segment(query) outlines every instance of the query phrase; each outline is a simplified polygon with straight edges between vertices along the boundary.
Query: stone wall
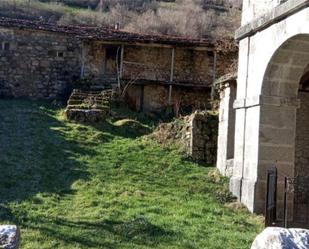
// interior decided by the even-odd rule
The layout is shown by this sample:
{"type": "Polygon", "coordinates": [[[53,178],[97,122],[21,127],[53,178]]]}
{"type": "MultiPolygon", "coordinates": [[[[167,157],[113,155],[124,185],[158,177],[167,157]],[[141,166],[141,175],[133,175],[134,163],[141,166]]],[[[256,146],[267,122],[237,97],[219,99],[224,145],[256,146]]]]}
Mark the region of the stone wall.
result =
{"type": "Polygon", "coordinates": [[[299,92],[300,107],[297,111],[296,128],[296,133],[295,154],[295,176],[309,176],[309,120],[309,92],[299,92]]]}
{"type": "MultiPolygon", "coordinates": [[[[241,28],[237,33],[240,40],[239,55],[237,98],[234,104],[236,111],[235,144],[233,175],[230,182],[230,188],[234,195],[253,212],[263,213],[265,209],[266,175],[267,170],[276,166],[280,175],[294,176],[296,114],[299,103],[297,97],[299,82],[308,63],[309,57],[307,52],[309,41],[309,29],[308,20],[309,8],[301,8],[306,1],[296,1],[290,0],[286,3],[274,9],[269,5],[270,14],[241,28]]],[[[278,185],[283,186],[281,178],[278,185]]],[[[279,201],[282,202],[282,196],[278,196],[279,201]]]]}
{"type": "Polygon", "coordinates": [[[196,161],[204,162],[208,164],[214,164],[216,161],[217,146],[218,126],[218,120],[216,115],[212,115],[208,113],[204,112],[195,112],[191,117],[191,131],[189,151],[189,155],[196,161]]]}
{"type": "MultiPolygon", "coordinates": [[[[158,114],[166,111],[168,106],[168,97],[169,91],[168,86],[158,85],[133,85],[128,88],[126,95],[126,101],[130,107],[134,110],[138,111],[142,111],[149,114],[158,114]]],[[[172,108],[175,114],[186,114],[194,112],[196,110],[200,110],[209,109],[210,105],[209,99],[210,97],[210,90],[206,88],[198,89],[192,89],[176,87],[173,87],[172,96],[172,108]]]]}
{"type": "Polygon", "coordinates": [[[226,176],[231,176],[233,168],[234,149],[235,127],[235,111],[233,107],[233,104],[236,98],[236,82],[232,82],[231,84],[226,84],[223,88],[220,93],[219,119],[219,133],[218,140],[217,163],[217,168],[219,169],[220,173],[226,176]]]}
{"type": "Polygon", "coordinates": [[[211,51],[200,51],[189,49],[175,49],[175,65],[174,78],[176,82],[189,82],[197,84],[204,84],[206,83],[211,84],[213,79],[214,70],[213,69],[214,57],[214,53],[211,51]]]}
{"type": "Polygon", "coordinates": [[[36,32],[23,30],[0,28],[0,94],[7,96],[22,97],[27,97],[43,99],[48,99],[63,98],[64,95],[69,94],[69,87],[68,83],[79,77],[80,73],[79,50],[79,42],[75,39],[55,33],[41,32],[36,32]]]}
{"type": "Polygon", "coordinates": [[[205,164],[209,164],[214,165],[216,158],[217,139],[218,129],[218,117],[216,113],[197,111],[192,114],[188,116],[183,116],[169,123],[162,123],[154,133],[150,135],[150,136],[160,143],[165,145],[169,145],[176,146],[182,151],[195,161],[205,164]]]}
{"type": "MultiPolygon", "coordinates": [[[[170,81],[171,70],[172,52],[171,48],[148,47],[126,46],[125,45],[124,54],[123,79],[142,79],[156,81],[170,81]]],[[[181,82],[199,84],[211,84],[213,77],[213,68],[214,54],[210,51],[200,51],[191,49],[179,48],[175,48],[174,67],[174,81],[181,82]]]]}
{"type": "MultiPolygon", "coordinates": [[[[27,97],[38,99],[62,99],[68,97],[77,80],[81,77],[91,78],[91,82],[95,85],[113,84],[117,83],[117,63],[120,67],[120,45],[107,44],[102,41],[82,41],[75,37],[62,33],[1,27],[0,32],[0,96],[27,97]]],[[[145,80],[144,84],[149,83],[170,81],[171,71],[172,49],[165,47],[124,45],[123,80],[145,80]]],[[[214,75],[214,52],[209,50],[175,47],[174,62],[174,81],[185,84],[206,85],[211,85],[214,75]]],[[[206,106],[208,93],[203,90],[182,89],[175,87],[172,94],[174,109],[178,109],[179,101],[183,107],[193,106],[192,110],[206,106]]],[[[156,111],[166,107],[168,94],[166,87],[148,85],[144,87],[145,110],[156,111]]],[[[217,75],[223,74],[224,69],[235,57],[226,55],[226,57],[220,57],[218,63],[219,67],[217,75]]],[[[134,93],[137,100],[139,93],[134,93]]]]}
{"type": "Polygon", "coordinates": [[[170,81],[171,63],[171,49],[167,48],[149,47],[125,46],[124,51],[123,79],[134,79],[136,78],[140,79],[144,79],[156,81],[170,81]]]}

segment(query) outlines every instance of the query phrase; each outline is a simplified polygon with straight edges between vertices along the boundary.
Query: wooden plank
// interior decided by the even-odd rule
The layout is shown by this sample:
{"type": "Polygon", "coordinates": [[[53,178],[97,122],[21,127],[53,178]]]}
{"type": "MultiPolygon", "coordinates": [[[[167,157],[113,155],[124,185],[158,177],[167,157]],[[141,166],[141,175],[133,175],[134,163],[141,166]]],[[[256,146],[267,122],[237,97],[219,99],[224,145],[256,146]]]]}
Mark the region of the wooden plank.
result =
{"type": "MultiPolygon", "coordinates": [[[[171,64],[170,79],[170,83],[174,82],[173,81],[174,79],[174,70],[175,54],[175,48],[172,48],[171,59],[171,64]]],[[[168,104],[169,106],[172,105],[172,91],[173,87],[172,84],[170,84],[169,87],[168,104]]]]}
{"type": "Polygon", "coordinates": [[[216,79],[217,63],[217,54],[218,53],[214,52],[213,70],[213,79],[211,93],[211,100],[214,100],[215,91],[216,83],[216,79]]]}
{"type": "Polygon", "coordinates": [[[81,66],[80,77],[83,78],[84,76],[85,69],[85,65],[87,54],[86,47],[85,49],[85,45],[86,44],[82,43],[81,53],[80,57],[81,56],[80,58],[81,62],[81,66]]]}
{"type": "Polygon", "coordinates": [[[199,46],[190,46],[172,45],[165,44],[149,43],[133,42],[115,41],[96,41],[100,43],[100,44],[111,45],[117,45],[136,46],[147,47],[166,48],[173,48],[176,46],[178,47],[176,48],[184,49],[202,51],[212,51],[214,50],[213,47],[208,47],[203,45],[199,46]]]}
{"type": "Polygon", "coordinates": [[[121,47],[121,51],[120,62],[120,79],[122,79],[123,74],[123,70],[124,56],[124,46],[122,43],[121,47]]]}

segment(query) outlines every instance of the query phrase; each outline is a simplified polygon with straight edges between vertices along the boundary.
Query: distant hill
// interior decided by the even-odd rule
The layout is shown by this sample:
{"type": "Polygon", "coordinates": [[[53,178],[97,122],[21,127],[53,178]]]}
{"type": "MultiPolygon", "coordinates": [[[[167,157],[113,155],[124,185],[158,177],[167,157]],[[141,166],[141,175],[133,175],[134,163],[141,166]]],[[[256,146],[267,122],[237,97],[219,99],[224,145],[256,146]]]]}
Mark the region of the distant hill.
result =
{"type": "Polygon", "coordinates": [[[0,16],[28,19],[42,20],[53,23],[64,24],[85,24],[105,26],[113,26],[118,23],[121,29],[130,31],[147,33],[177,35],[189,36],[197,38],[208,37],[210,36],[215,38],[226,37],[233,37],[234,31],[240,24],[241,5],[240,0],[144,0],[0,0],[0,16]]]}

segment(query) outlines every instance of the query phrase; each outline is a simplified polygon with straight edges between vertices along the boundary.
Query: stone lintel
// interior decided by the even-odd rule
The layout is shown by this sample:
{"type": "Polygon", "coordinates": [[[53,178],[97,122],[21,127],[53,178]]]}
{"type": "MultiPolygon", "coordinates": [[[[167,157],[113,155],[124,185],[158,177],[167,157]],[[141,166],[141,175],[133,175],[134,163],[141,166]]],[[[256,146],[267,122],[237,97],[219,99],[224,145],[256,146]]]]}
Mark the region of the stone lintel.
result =
{"type": "Polygon", "coordinates": [[[309,6],[309,0],[289,0],[279,5],[272,10],[265,14],[255,19],[249,23],[241,27],[237,30],[235,34],[235,38],[236,40],[240,40],[253,35],[256,33],[261,31],[274,24],[279,22],[284,19],[305,8],[309,6]]]}
{"type": "Polygon", "coordinates": [[[234,101],[233,108],[236,109],[250,108],[251,107],[263,105],[274,106],[281,107],[285,106],[286,107],[292,107],[299,108],[300,106],[300,100],[297,98],[284,97],[276,96],[267,96],[257,95],[259,96],[254,96],[248,97],[245,99],[237,99],[234,101]]]}

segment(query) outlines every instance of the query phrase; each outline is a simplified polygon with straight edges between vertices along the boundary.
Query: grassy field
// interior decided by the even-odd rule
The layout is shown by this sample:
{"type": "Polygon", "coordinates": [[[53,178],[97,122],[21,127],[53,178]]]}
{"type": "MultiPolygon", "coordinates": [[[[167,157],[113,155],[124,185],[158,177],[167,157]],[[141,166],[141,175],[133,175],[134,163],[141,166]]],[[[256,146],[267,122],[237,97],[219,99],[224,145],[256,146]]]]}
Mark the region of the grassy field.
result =
{"type": "Polygon", "coordinates": [[[260,219],[242,210],[232,210],[223,203],[230,198],[226,191],[226,180],[212,177],[209,173],[213,168],[200,166],[187,160],[173,148],[163,148],[143,136],[153,128],[152,122],[140,116],[135,116],[136,120],[111,120],[96,126],[67,123],[61,115],[61,110],[43,103],[11,100],[0,100],[0,219],[0,223],[15,223],[20,225],[22,233],[22,249],[48,249],[52,248],[71,249],[83,248],[132,249],[160,248],[169,249],[199,249],[203,248],[220,249],[226,248],[233,249],[249,248],[254,237],[262,228],[260,219]]]}

